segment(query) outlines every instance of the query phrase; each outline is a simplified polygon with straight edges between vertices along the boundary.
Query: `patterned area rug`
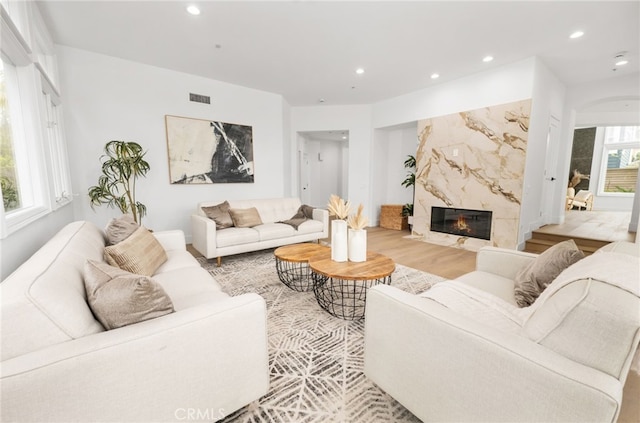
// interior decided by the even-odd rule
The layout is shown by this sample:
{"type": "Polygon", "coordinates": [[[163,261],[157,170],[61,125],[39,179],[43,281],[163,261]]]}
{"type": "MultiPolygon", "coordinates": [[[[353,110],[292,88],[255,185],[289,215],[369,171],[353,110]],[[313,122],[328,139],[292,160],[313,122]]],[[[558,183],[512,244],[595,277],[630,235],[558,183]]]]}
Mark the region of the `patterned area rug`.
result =
{"type": "MultiPolygon", "coordinates": [[[[323,423],[420,422],[415,416],[366,378],[363,372],[364,334],[364,321],[346,321],[332,316],[320,308],[312,292],[296,292],[282,284],[277,276],[273,249],[257,252],[225,257],[221,268],[203,258],[199,258],[200,263],[222,286],[224,291],[233,296],[251,292],[261,295],[267,302],[270,365],[270,389],[267,395],[227,417],[223,422],[314,422],[323,423]]],[[[397,264],[390,284],[412,293],[422,292],[444,278],[397,264]]]]}

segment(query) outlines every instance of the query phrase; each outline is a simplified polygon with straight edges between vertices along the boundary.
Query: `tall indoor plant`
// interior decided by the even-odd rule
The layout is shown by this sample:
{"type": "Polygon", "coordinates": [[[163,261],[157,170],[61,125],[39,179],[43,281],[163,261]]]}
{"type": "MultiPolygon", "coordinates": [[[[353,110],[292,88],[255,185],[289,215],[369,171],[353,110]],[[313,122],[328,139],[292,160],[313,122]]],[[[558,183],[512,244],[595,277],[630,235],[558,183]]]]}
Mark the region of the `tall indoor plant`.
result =
{"type": "Polygon", "coordinates": [[[124,214],[131,213],[137,224],[146,213],[146,206],[136,200],[136,178],[145,176],[151,167],[144,159],[145,153],[139,143],[113,140],[107,143],[104,148],[105,155],[101,156],[102,164],[102,174],[98,180],[98,184],[89,188],[89,195],[92,208],[105,203],[110,207],[117,207],[124,214]]]}
{"type": "MultiPolygon", "coordinates": [[[[407,188],[412,187],[413,191],[412,199],[415,197],[415,178],[416,160],[413,155],[408,155],[404,163],[404,167],[409,170],[407,173],[406,178],[402,181],[401,185],[407,188]]],[[[403,206],[402,215],[412,217],[414,204],[412,203],[408,203],[403,206]]]]}

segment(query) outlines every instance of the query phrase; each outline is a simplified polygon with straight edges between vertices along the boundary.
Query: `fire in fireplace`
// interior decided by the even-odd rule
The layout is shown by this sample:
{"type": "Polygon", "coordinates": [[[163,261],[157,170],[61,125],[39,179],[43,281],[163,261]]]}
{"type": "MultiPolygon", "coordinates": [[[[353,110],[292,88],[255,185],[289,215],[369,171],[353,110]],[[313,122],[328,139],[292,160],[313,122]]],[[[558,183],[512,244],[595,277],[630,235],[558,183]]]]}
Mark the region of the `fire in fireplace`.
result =
{"type": "Polygon", "coordinates": [[[492,219],[492,211],[437,207],[432,207],[430,231],[432,231],[456,235],[476,238],[490,240],[492,219]]]}

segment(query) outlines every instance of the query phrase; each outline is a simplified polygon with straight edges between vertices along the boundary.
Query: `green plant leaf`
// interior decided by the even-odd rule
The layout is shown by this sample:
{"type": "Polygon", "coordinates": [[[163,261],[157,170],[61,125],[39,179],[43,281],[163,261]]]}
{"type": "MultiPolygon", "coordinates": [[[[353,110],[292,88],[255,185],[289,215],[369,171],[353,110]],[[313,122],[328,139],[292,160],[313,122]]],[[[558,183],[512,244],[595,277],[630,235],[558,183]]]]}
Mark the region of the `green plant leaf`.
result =
{"type": "Polygon", "coordinates": [[[90,203],[92,207],[104,204],[110,207],[117,207],[124,214],[131,212],[136,222],[146,214],[146,206],[135,200],[135,182],[137,178],[145,176],[150,169],[149,163],[144,158],[145,153],[139,143],[113,140],[105,143],[104,153],[100,158],[102,162],[101,167],[102,174],[98,179],[98,184],[89,188],[90,203]]]}

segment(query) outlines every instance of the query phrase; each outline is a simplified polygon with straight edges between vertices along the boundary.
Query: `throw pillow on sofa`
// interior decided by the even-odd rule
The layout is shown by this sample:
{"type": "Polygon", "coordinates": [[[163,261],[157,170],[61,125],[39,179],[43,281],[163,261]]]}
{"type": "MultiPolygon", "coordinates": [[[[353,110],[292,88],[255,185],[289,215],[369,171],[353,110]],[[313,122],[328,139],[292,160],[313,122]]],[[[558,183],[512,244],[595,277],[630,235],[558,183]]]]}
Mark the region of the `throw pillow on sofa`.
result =
{"type": "Polygon", "coordinates": [[[217,229],[222,229],[234,226],[233,221],[229,212],[230,208],[228,201],[223,202],[214,206],[210,206],[202,207],[202,210],[208,218],[214,220],[217,229]]]}
{"type": "Polygon", "coordinates": [[[229,212],[233,221],[234,225],[239,228],[248,228],[260,225],[263,223],[259,214],[256,208],[252,207],[253,208],[241,209],[230,209],[229,212]]]}
{"type": "Polygon", "coordinates": [[[157,239],[145,228],[141,226],[132,234],[127,238],[116,245],[105,247],[104,252],[106,261],[111,265],[135,274],[150,276],[168,259],[167,255],[164,249],[157,239]]]}
{"type": "Polygon", "coordinates": [[[107,245],[114,245],[126,239],[139,228],[139,224],[135,221],[131,215],[123,215],[118,218],[115,218],[111,220],[105,229],[105,233],[107,242],[107,245]]]}
{"type": "Polygon", "coordinates": [[[174,311],[172,302],[160,284],[147,276],[137,275],[109,265],[105,263],[92,260],[87,260],[84,267],[84,281],[88,303],[94,315],[107,330],[113,329],[166,315],[174,311]]]}
{"type": "Polygon", "coordinates": [[[529,265],[524,268],[516,275],[515,284],[515,297],[516,301],[520,307],[527,307],[533,303],[547,286],[565,269],[586,256],[579,250],[574,240],[570,239],[557,244],[549,248],[533,260],[529,265]]]}

